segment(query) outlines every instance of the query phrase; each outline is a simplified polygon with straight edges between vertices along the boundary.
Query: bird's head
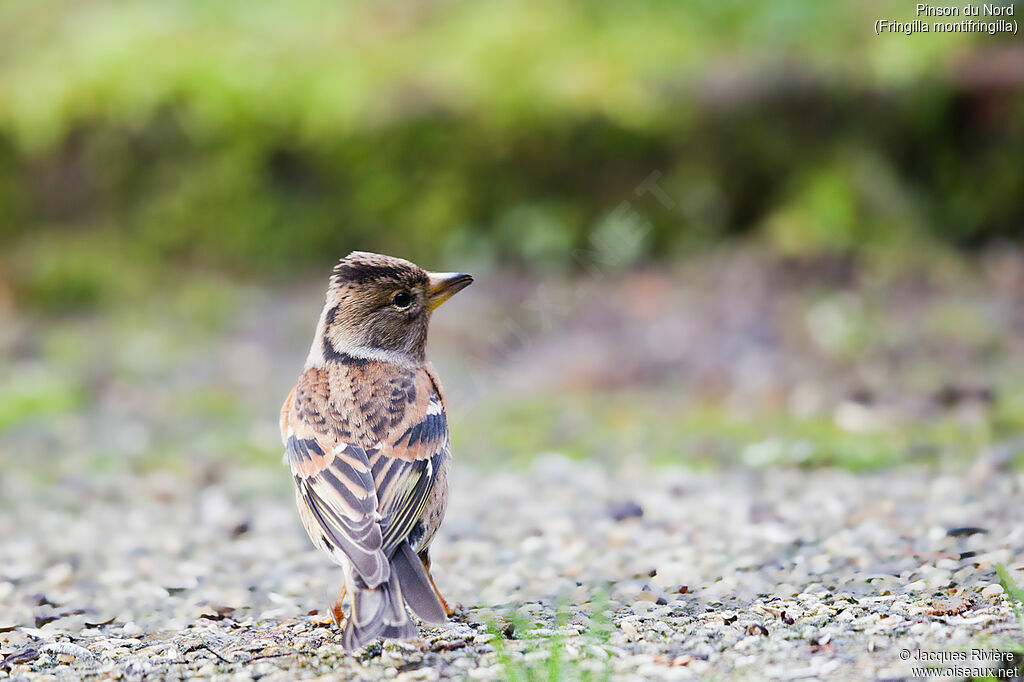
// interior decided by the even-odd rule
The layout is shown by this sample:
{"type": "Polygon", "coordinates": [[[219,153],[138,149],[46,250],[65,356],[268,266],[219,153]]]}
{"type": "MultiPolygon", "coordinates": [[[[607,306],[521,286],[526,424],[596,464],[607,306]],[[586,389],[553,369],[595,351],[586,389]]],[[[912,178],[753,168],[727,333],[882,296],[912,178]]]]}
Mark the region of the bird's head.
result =
{"type": "Polygon", "coordinates": [[[307,365],[317,364],[342,354],[357,358],[390,360],[410,364],[421,364],[424,360],[429,321],[432,311],[473,281],[472,276],[462,273],[431,273],[406,260],[374,253],[354,251],[341,259],[334,269],[317,332],[307,365]]]}

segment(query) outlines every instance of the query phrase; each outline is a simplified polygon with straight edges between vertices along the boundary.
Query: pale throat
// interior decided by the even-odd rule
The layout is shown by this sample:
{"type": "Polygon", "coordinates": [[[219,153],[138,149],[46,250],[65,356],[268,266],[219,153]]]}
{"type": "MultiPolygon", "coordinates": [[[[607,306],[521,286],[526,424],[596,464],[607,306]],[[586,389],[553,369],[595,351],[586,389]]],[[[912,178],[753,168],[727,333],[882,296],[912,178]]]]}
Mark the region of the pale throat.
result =
{"type": "Polygon", "coordinates": [[[344,354],[357,359],[389,362],[413,369],[419,369],[426,364],[425,359],[413,357],[404,352],[372,347],[361,343],[350,334],[336,326],[327,333],[326,307],[319,320],[312,344],[304,366],[305,369],[326,366],[328,354],[325,350],[344,354]]]}

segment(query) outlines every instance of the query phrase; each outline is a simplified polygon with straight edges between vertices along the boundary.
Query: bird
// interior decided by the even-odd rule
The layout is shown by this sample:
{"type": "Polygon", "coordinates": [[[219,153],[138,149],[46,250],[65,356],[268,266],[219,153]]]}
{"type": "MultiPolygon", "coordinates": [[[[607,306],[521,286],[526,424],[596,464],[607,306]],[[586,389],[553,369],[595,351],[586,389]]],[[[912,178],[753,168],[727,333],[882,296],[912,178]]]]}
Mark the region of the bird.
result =
{"type": "Polygon", "coordinates": [[[355,250],[335,265],[309,353],[297,382],[283,404],[280,417],[285,462],[291,469],[300,519],[313,544],[344,570],[344,584],[331,610],[344,649],[354,651],[377,639],[415,639],[420,633],[408,609],[425,622],[439,624],[453,613],[432,579],[429,547],[446,513],[451,453],[445,392],[425,352],[431,313],[474,280],[470,274],[456,272],[429,272],[405,259],[355,250]]]}

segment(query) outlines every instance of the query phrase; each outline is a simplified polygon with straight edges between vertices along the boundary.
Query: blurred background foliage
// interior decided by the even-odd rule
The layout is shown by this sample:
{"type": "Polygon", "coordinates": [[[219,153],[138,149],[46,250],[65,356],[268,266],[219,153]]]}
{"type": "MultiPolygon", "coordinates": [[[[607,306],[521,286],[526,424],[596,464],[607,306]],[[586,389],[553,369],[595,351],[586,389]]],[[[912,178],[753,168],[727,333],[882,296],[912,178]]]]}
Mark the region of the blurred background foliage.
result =
{"type": "Polygon", "coordinates": [[[874,35],[875,19],[912,20],[915,2],[896,1],[742,0],[325,2],[0,0],[0,458],[50,477],[86,470],[176,468],[205,480],[237,460],[278,466],[277,414],[306,353],[331,263],[354,248],[406,256],[430,268],[473,271],[478,281],[434,320],[430,352],[449,388],[456,451],[505,465],[549,450],[621,464],[636,458],[693,465],[868,467],[973,460],[991,468],[1024,461],[1024,250],[1024,43],[1012,36],[969,34],[874,35]]]}
{"type": "Polygon", "coordinates": [[[971,248],[1021,238],[1024,221],[1024,50],[1011,35],[874,35],[875,18],[912,19],[914,3],[704,0],[462,2],[450,0],[371,3],[178,0],[162,2],[6,0],[0,4],[0,298],[28,308],[78,308],[137,298],[176,279],[183,266],[211,277],[293,279],[297,269],[322,268],[354,246],[398,254],[428,263],[468,260],[551,271],[575,268],[572,256],[625,202],[650,227],[630,258],[666,260],[736,239],[749,239],[787,257],[904,255],[926,248],[971,248]],[[641,190],[654,181],[666,195],[641,190]]]}

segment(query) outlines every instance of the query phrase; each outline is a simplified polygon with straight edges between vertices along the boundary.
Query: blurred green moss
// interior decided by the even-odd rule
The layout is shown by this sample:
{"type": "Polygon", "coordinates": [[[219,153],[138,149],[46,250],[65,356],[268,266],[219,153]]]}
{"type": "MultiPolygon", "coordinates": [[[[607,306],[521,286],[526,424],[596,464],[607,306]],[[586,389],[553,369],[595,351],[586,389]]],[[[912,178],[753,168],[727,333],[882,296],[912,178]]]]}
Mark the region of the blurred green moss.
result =
{"type": "Polygon", "coordinates": [[[666,0],[543,2],[358,3],[189,1],[126,5],[108,0],[70,5],[52,0],[10,0],[0,7],[0,275],[27,305],[68,308],[101,305],[153,284],[153,278],[185,264],[234,276],[273,277],[328,263],[352,248],[369,248],[429,262],[467,257],[544,268],[573,266],[573,255],[628,204],[629,217],[646,230],[635,257],[657,259],[753,231],[787,255],[914,251],[922,241],[964,245],[1019,236],[1024,213],[1018,151],[1024,147],[1024,95],[1019,81],[977,83],[963,66],[1006,41],[964,34],[875,37],[870,25],[880,16],[909,20],[913,6],[903,2],[817,3],[804,0],[674,3],[666,0]],[[665,194],[643,191],[653,177],[665,194]]]}
{"type": "Polygon", "coordinates": [[[954,411],[938,412],[928,419],[905,420],[860,431],[846,429],[834,416],[796,416],[783,409],[763,409],[746,415],[708,401],[696,406],[679,403],[673,395],[654,392],[626,391],[584,395],[562,394],[530,400],[504,401],[478,406],[453,427],[453,447],[456,452],[490,453],[491,460],[476,459],[477,463],[528,464],[538,453],[555,452],[579,459],[592,459],[626,467],[631,462],[681,465],[698,469],[713,469],[724,464],[757,467],[836,467],[857,471],[872,470],[906,464],[968,463],[983,450],[1019,436],[1024,427],[1018,399],[1012,396],[998,399],[982,419],[965,423],[954,411]]]}
{"type": "Polygon", "coordinates": [[[0,433],[13,426],[28,422],[29,423],[76,410],[86,402],[86,391],[74,381],[68,381],[55,376],[45,376],[20,380],[16,377],[7,377],[0,388],[0,433]]]}

